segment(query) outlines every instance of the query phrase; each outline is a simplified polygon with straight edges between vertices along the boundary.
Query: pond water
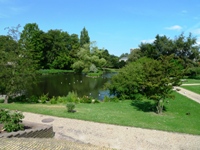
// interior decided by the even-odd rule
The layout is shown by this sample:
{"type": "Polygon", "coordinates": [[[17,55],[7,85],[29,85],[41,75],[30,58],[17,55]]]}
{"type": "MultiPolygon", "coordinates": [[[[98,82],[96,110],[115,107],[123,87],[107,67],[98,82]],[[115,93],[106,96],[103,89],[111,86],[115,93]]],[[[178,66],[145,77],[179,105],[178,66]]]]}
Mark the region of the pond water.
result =
{"type": "Polygon", "coordinates": [[[96,78],[86,77],[86,76],[82,74],[71,73],[67,73],[65,74],[43,75],[39,76],[38,79],[39,81],[37,85],[33,85],[32,89],[28,91],[28,95],[34,95],[39,96],[43,94],[47,94],[48,93],[50,97],[55,96],[66,96],[69,92],[73,91],[77,93],[79,97],[81,97],[85,95],[88,96],[101,100],[105,97],[103,96],[109,96],[109,91],[107,90],[103,90],[103,87],[106,82],[108,82],[113,73],[105,73],[100,77],[96,78]]]}

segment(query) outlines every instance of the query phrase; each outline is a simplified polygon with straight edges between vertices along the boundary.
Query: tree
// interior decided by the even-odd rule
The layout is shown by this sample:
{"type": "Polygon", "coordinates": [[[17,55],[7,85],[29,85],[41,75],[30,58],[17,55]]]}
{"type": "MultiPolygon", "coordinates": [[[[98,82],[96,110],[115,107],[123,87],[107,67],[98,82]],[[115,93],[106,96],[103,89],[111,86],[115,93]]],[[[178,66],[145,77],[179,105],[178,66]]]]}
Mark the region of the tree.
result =
{"type": "Polygon", "coordinates": [[[133,49],[129,55],[128,56],[128,62],[132,62],[137,60],[143,56],[143,55],[140,49],[139,48],[137,49],[133,49]]]}
{"type": "Polygon", "coordinates": [[[106,62],[106,60],[105,59],[100,57],[102,55],[103,51],[98,49],[98,47],[93,43],[89,43],[91,44],[84,44],[83,47],[82,46],[77,54],[78,59],[79,60],[75,62],[72,66],[73,69],[78,72],[82,72],[86,73],[90,72],[91,69],[89,68],[93,68],[95,67],[101,69],[105,66],[106,62]]]}
{"type": "Polygon", "coordinates": [[[69,56],[70,51],[71,47],[70,40],[70,35],[66,32],[64,32],[60,30],[49,30],[48,32],[43,34],[42,39],[43,45],[44,43],[43,54],[43,59],[44,57],[43,65],[45,69],[53,68],[56,69],[69,69],[71,64],[71,60],[69,56]],[[60,64],[61,63],[63,64],[60,64]]]}
{"type": "Polygon", "coordinates": [[[184,64],[183,64],[185,68],[188,66],[192,66],[199,61],[200,56],[199,47],[197,44],[196,40],[191,34],[187,37],[186,37],[182,34],[181,34],[173,40],[164,36],[157,35],[154,42],[150,44],[151,43],[141,43],[139,47],[143,55],[150,58],[157,59],[162,56],[168,56],[172,54],[173,54],[177,57],[182,59],[184,64]]]}
{"type": "Polygon", "coordinates": [[[149,58],[142,58],[134,62],[130,63],[120,70],[120,72],[116,75],[112,77],[111,81],[107,86],[107,87],[110,91],[110,93],[115,95],[120,98],[120,97],[124,99],[135,99],[138,94],[141,95],[145,96],[146,98],[154,100],[156,105],[157,113],[162,113],[163,108],[165,99],[170,97],[171,98],[173,97],[171,93],[172,91],[173,84],[179,84],[181,79],[183,75],[181,61],[176,59],[172,59],[175,57],[172,55],[170,56],[165,57],[163,56],[158,59],[160,60],[156,60],[149,58]]]}
{"type": "Polygon", "coordinates": [[[17,96],[22,93],[30,86],[30,82],[33,83],[35,78],[35,67],[36,67],[35,63],[32,59],[32,56],[28,50],[24,50],[21,45],[21,44],[25,44],[23,43],[18,41],[19,33],[18,28],[20,27],[18,26],[15,28],[8,28],[8,36],[1,36],[0,41],[0,70],[0,81],[1,79],[0,86],[0,93],[4,95],[6,95],[4,102],[8,103],[8,98],[17,96]],[[1,43],[3,40],[4,44],[1,43]]]}
{"type": "Polygon", "coordinates": [[[41,66],[41,63],[43,58],[42,57],[43,44],[41,38],[42,31],[41,31],[36,23],[29,23],[25,25],[23,30],[20,36],[20,38],[19,42],[21,43],[21,47],[25,50],[30,51],[31,55],[32,53],[33,60],[35,60],[38,64],[38,68],[37,66],[38,70],[41,66]]]}
{"type": "Polygon", "coordinates": [[[84,27],[81,32],[80,37],[80,46],[83,46],[85,44],[89,44],[90,42],[90,36],[89,38],[88,32],[85,27],[84,27]]]}

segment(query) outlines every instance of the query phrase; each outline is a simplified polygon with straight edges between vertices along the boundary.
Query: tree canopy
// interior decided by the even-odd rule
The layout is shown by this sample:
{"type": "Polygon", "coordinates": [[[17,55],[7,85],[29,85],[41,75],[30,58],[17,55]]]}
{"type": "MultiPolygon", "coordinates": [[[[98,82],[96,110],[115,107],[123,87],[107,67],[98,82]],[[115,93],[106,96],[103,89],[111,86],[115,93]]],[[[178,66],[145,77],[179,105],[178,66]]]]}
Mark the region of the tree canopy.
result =
{"type": "Polygon", "coordinates": [[[0,86],[0,92],[1,94],[6,95],[5,100],[4,102],[7,103],[9,98],[9,97],[13,97],[20,94],[24,92],[24,90],[28,88],[30,84],[30,81],[33,82],[35,78],[35,71],[36,66],[31,53],[25,49],[21,46],[26,44],[22,41],[23,42],[18,42],[17,35],[19,35],[18,29],[19,25],[15,28],[9,28],[8,31],[9,32],[8,36],[0,36],[0,81],[1,79],[0,86]]]}
{"type": "Polygon", "coordinates": [[[82,72],[86,73],[91,72],[95,72],[99,70],[97,69],[102,69],[105,65],[106,64],[106,60],[102,57],[104,50],[100,50],[94,43],[89,43],[91,44],[84,44],[83,47],[82,46],[77,54],[78,60],[79,61],[74,62],[74,64],[72,66],[73,69],[78,72],[82,72]]]}
{"type": "Polygon", "coordinates": [[[119,73],[112,78],[110,83],[108,83],[107,87],[110,91],[110,94],[116,95],[118,97],[124,99],[136,99],[137,95],[141,95],[149,99],[151,99],[155,101],[158,114],[159,113],[161,113],[163,108],[165,98],[172,97],[171,93],[173,85],[176,84],[180,84],[180,80],[183,76],[183,72],[182,71],[183,67],[180,60],[172,59],[175,57],[172,55],[170,56],[163,56],[161,57],[157,60],[150,58],[146,58],[146,57],[138,59],[137,61],[130,63],[120,70],[119,73]]]}

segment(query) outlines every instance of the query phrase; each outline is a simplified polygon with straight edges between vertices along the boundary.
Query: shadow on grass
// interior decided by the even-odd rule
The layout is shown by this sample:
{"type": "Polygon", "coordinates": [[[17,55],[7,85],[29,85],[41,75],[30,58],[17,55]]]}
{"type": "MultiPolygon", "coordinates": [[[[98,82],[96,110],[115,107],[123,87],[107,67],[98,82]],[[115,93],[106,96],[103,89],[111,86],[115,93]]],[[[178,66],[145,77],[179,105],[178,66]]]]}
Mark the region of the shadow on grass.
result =
{"type": "MultiPolygon", "coordinates": [[[[135,100],[133,100],[131,104],[131,106],[134,106],[138,111],[149,112],[156,112],[157,110],[156,111],[156,107],[155,103],[154,103],[150,101],[135,100]]],[[[163,112],[166,111],[166,107],[164,105],[163,109],[163,112]]]]}

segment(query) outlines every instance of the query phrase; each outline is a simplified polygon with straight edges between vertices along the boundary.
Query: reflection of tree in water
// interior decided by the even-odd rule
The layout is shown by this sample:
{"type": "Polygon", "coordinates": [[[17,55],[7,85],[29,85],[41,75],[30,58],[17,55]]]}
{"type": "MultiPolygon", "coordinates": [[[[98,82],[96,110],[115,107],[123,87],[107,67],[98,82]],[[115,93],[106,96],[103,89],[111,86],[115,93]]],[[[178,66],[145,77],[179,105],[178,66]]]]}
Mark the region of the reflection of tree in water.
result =
{"type": "Polygon", "coordinates": [[[38,96],[44,93],[44,94],[49,93],[49,96],[65,96],[71,91],[77,92],[78,96],[82,97],[83,96],[85,95],[95,97],[93,98],[98,98],[103,95],[102,93],[106,94],[102,90],[104,83],[108,81],[109,79],[105,76],[97,78],[90,78],[80,74],[70,73],[66,73],[68,74],[61,74],[51,75],[41,76],[39,77],[40,81],[37,85],[33,85],[33,89],[31,90],[29,90],[29,95],[38,95],[38,96]]]}

